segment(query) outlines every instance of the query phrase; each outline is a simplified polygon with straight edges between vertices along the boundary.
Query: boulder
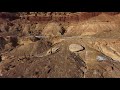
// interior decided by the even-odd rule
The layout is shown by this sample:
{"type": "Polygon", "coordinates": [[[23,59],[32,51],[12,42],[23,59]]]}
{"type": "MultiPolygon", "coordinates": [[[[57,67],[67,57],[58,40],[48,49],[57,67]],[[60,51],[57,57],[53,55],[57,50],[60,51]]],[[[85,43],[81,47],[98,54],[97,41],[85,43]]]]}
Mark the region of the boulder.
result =
{"type": "Polygon", "coordinates": [[[72,52],[76,52],[85,50],[83,49],[85,48],[81,45],[76,44],[72,44],[69,46],[69,50],[72,52]]]}

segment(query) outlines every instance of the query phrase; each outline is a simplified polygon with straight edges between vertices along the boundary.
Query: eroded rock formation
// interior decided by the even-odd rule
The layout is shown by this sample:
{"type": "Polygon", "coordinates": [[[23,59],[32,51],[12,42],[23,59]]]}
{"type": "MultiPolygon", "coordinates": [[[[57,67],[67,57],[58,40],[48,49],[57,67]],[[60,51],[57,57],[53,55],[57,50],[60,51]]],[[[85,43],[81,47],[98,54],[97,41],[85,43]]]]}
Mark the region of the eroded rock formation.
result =
{"type": "Polygon", "coordinates": [[[31,77],[59,78],[63,77],[72,78],[76,77],[81,78],[97,78],[120,77],[120,47],[119,49],[120,41],[120,17],[119,12],[12,12],[14,13],[8,12],[1,12],[0,15],[0,77],[20,77],[18,78],[26,77],[31,77]]]}

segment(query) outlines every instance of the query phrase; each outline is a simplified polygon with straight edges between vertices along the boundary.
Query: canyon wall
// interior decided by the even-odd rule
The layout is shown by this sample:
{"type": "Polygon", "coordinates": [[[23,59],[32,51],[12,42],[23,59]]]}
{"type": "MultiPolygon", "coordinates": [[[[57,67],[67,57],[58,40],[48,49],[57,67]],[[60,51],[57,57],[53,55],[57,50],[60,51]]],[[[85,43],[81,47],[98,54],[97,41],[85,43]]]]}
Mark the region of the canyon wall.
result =
{"type": "MultiPolygon", "coordinates": [[[[98,15],[102,13],[102,12],[1,12],[0,14],[0,18],[12,20],[22,18],[20,19],[25,19],[31,21],[38,21],[36,22],[43,21],[60,21],[64,22],[79,21],[86,20],[90,18],[98,15]]],[[[119,12],[103,12],[106,13],[112,15],[119,14],[119,12]]]]}

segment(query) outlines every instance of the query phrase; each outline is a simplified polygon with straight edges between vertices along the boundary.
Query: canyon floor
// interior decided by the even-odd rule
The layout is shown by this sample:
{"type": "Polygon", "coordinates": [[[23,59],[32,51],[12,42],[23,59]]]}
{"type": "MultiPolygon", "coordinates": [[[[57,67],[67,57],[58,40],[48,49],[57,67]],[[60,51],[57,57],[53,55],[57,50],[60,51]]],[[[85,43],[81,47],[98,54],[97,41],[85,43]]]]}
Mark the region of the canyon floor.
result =
{"type": "MultiPolygon", "coordinates": [[[[85,13],[79,13],[80,17],[84,17],[85,18],[80,20],[74,21],[71,17],[69,21],[57,21],[53,20],[49,21],[36,21],[35,16],[28,15],[27,19],[23,18],[26,16],[19,18],[21,14],[14,17],[4,18],[1,15],[0,22],[0,78],[120,78],[120,13],[113,14],[107,13],[100,13],[95,15],[91,12],[85,13]],[[33,21],[30,21],[31,16],[33,21]],[[16,18],[14,19],[11,20],[11,18],[16,18]]],[[[5,13],[6,17],[10,15],[5,13]]],[[[59,19],[59,14],[56,18],[59,19]]],[[[74,15],[77,13],[70,13],[74,15]]]]}

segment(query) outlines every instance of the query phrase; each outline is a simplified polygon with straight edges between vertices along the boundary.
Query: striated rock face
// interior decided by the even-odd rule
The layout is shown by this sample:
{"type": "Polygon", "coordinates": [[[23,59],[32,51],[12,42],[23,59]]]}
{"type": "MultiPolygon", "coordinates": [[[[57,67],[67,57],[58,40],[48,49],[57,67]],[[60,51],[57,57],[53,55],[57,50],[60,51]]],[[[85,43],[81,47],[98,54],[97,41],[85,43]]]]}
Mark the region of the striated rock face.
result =
{"type": "MultiPolygon", "coordinates": [[[[64,22],[79,21],[86,20],[90,18],[98,15],[102,13],[103,12],[77,12],[73,13],[69,12],[50,12],[44,13],[40,12],[36,13],[32,12],[34,13],[25,14],[24,16],[24,14],[20,16],[23,17],[31,21],[59,21],[60,23],[60,21],[64,22]]],[[[108,12],[105,14],[114,15],[115,15],[119,13],[120,12],[108,12]]]]}
{"type": "Polygon", "coordinates": [[[58,21],[67,22],[75,21],[84,20],[94,16],[98,15],[98,13],[71,13],[67,12],[69,13],[59,12],[53,13],[55,12],[52,13],[48,14],[50,13],[43,14],[42,12],[39,16],[39,12],[37,16],[31,16],[29,17],[28,15],[29,20],[32,21],[38,20],[39,21],[52,21],[50,20],[54,21],[58,21]]]}
{"type": "MultiPolygon", "coordinates": [[[[44,12],[46,13],[42,12],[26,12],[28,13],[24,12],[19,12],[21,13],[15,12],[10,13],[12,12],[1,12],[0,14],[0,18],[13,20],[21,18],[22,19],[26,19],[32,21],[63,21],[63,22],[67,21],[65,22],[70,21],[68,22],[75,21],[79,21],[86,20],[92,17],[97,16],[103,12],[75,12],[74,13],[70,12],[44,12]]],[[[115,15],[120,13],[118,12],[104,12],[105,13],[111,15],[115,15]]]]}

